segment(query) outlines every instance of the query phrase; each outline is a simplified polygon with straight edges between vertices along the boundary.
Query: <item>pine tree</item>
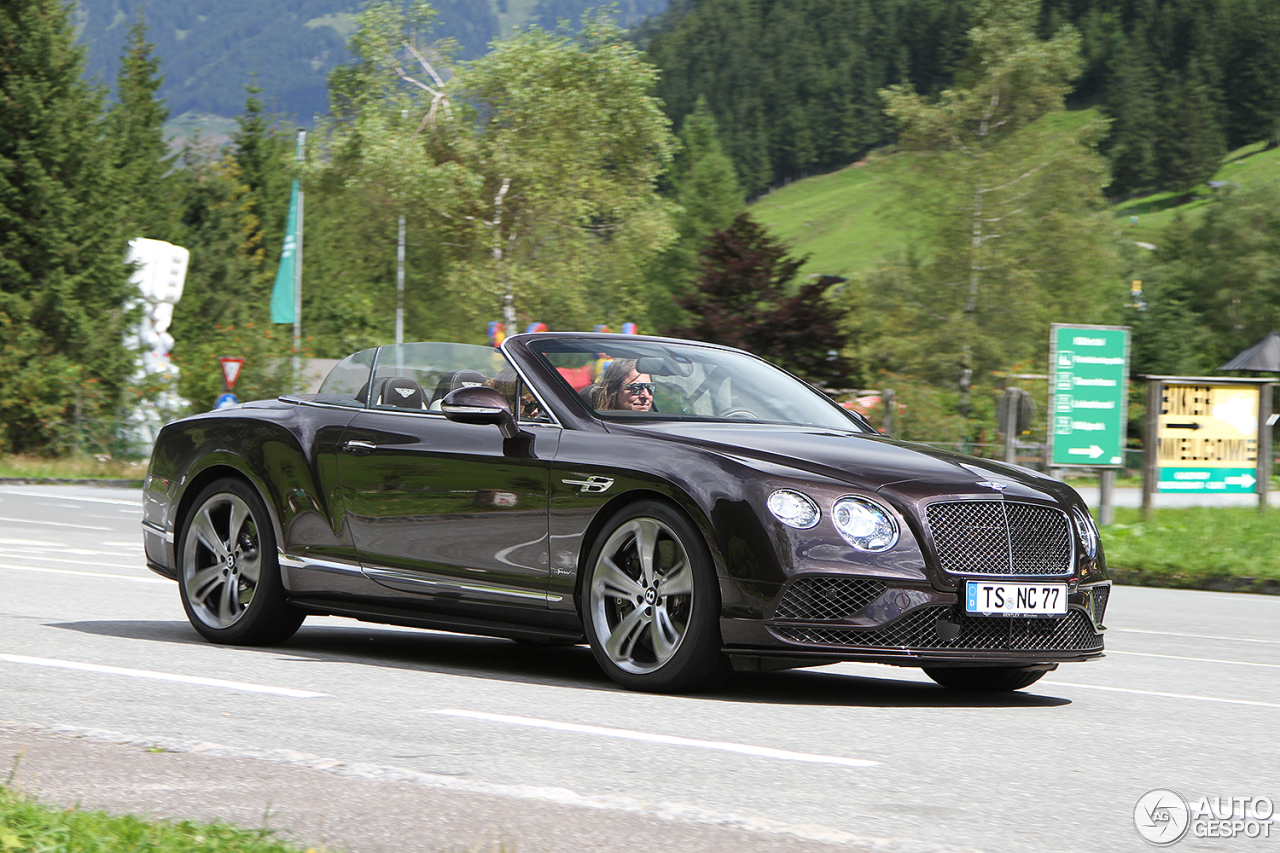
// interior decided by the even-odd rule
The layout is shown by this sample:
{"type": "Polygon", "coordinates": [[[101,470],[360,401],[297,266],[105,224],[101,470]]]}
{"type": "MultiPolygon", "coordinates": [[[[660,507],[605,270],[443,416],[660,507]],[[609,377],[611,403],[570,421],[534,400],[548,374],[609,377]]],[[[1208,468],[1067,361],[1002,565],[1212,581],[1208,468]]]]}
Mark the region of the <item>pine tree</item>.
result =
{"type": "Polygon", "coordinates": [[[177,156],[169,152],[163,128],[169,112],[163,101],[155,96],[164,79],[159,76],[159,59],[153,55],[153,46],[147,42],[145,22],[141,19],[130,28],[117,80],[117,101],[109,110],[106,121],[107,135],[124,205],[123,211],[130,237],[169,240],[177,210],[171,203],[172,187],[171,173],[177,156]]]}
{"type": "Polygon", "coordinates": [[[674,300],[689,293],[698,275],[700,254],[712,233],[727,227],[744,206],[743,194],[733,165],[720,144],[716,123],[705,100],[700,98],[691,114],[686,118],[679,135],[682,145],[669,177],[671,197],[681,206],[673,222],[677,236],[676,241],[657,260],[650,276],[650,321],[659,329],[683,323],[682,313],[674,300]]]}
{"type": "Polygon", "coordinates": [[[1270,148],[1280,145],[1280,88],[1275,84],[1280,78],[1280,7],[1272,0],[1234,0],[1224,16],[1223,34],[1228,43],[1225,52],[1223,92],[1229,93],[1228,107],[1227,145],[1233,149],[1256,141],[1265,141],[1270,148]]]}
{"type": "Polygon", "coordinates": [[[1165,98],[1164,127],[1157,149],[1157,161],[1164,189],[1187,193],[1213,176],[1221,166],[1226,150],[1225,140],[1218,116],[1218,97],[1200,62],[1193,60],[1183,74],[1172,82],[1165,98]]]}
{"type": "Polygon", "coordinates": [[[1112,120],[1112,127],[1103,149],[1112,163],[1112,181],[1109,191],[1113,195],[1151,189],[1158,181],[1156,154],[1156,146],[1162,127],[1155,96],[1158,85],[1158,78],[1145,48],[1145,39],[1136,38],[1131,45],[1121,48],[1116,58],[1112,84],[1108,91],[1106,110],[1112,120]]]}
{"type": "Polygon", "coordinates": [[[232,150],[240,178],[248,190],[244,202],[248,212],[256,219],[257,235],[255,252],[261,252],[261,275],[268,281],[273,280],[283,238],[288,207],[294,143],[275,127],[260,98],[261,88],[250,84],[243,113],[237,119],[237,130],[232,137],[232,150]]]}
{"type": "Polygon", "coordinates": [[[122,205],[102,127],[103,94],[83,82],[83,49],[76,45],[70,7],[59,0],[8,0],[0,9],[0,234],[0,447],[6,451],[85,448],[87,438],[108,440],[134,359],[121,342],[127,317],[123,307],[132,290],[125,258],[127,235],[122,232],[119,214],[122,205]]]}

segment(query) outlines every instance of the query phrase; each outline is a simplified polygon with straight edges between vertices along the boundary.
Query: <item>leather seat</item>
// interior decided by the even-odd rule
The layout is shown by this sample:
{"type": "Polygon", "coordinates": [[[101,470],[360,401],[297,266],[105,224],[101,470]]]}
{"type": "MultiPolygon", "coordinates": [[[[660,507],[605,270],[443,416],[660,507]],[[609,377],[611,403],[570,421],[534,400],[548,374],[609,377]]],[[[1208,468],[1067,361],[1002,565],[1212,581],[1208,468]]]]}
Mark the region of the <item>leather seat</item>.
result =
{"type": "Polygon", "coordinates": [[[379,407],[387,407],[418,410],[423,410],[427,408],[427,401],[425,393],[419,384],[413,380],[403,377],[389,377],[381,382],[375,405],[379,407]]]}
{"type": "Polygon", "coordinates": [[[455,369],[442,375],[433,394],[430,406],[430,411],[439,411],[441,401],[449,392],[462,387],[471,387],[485,384],[486,378],[483,374],[475,370],[467,369],[455,369]]]}

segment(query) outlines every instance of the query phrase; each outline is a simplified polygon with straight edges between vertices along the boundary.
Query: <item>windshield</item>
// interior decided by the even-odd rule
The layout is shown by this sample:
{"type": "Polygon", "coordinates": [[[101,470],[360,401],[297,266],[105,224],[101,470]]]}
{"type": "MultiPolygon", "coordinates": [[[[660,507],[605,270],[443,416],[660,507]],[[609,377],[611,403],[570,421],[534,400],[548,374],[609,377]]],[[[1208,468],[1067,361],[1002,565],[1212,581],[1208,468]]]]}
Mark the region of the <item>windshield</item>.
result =
{"type": "Polygon", "coordinates": [[[529,349],[550,365],[579,396],[583,403],[600,418],[640,423],[657,420],[747,421],[789,424],[864,432],[872,431],[852,415],[809,386],[767,362],[741,352],[700,345],[658,341],[547,337],[529,342],[529,349]]]}

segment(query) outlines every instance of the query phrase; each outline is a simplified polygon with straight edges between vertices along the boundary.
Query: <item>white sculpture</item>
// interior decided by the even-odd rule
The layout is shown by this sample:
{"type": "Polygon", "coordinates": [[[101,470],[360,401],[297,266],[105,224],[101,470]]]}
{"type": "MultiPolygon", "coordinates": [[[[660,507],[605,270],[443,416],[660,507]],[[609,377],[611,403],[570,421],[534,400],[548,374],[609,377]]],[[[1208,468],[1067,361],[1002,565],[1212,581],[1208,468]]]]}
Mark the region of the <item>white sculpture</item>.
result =
{"type": "Polygon", "coordinates": [[[135,331],[125,336],[125,346],[139,353],[133,384],[139,389],[161,385],[160,393],[143,396],[130,419],[132,438],[149,449],[162,423],[176,415],[185,402],[175,392],[179,369],[170,361],[174,340],[168,332],[175,305],[182,295],[190,254],[188,249],[162,241],[139,238],[130,241],[126,262],[137,264],[131,279],[138,289],[138,298],[134,305],[141,305],[144,312],[135,331]]]}

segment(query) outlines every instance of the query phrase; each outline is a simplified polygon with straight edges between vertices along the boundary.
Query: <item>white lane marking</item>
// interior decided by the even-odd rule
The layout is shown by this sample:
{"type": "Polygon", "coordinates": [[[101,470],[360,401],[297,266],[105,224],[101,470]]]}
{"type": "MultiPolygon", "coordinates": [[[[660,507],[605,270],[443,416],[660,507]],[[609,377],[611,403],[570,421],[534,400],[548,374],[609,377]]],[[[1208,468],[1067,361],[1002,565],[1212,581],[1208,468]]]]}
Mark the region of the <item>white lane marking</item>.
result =
{"type": "Polygon", "coordinates": [[[454,709],[432,711],[437,714],[515,725],[675,746],[714,750],[766,758],[853,767],[865,767],[878,766],[880,762],[871,760],[793,752],[774,748],[726,742],[701,740],[620,729],[567,723],[533,718],[454,709]]]}
{"type": "Polygon", "coordinates": [[[82,496],[44,492],[34,492],[7,490],[0,490],[0,495],[5,495],[26,498],[51,498],[62,500],[109,504],[134,507],[141,507],[141,496],[135,500],[129,500],[117,498],[82,496]]]}
{"type": "Polygon", "coordinates": [[[32,524],[60,527],[85,530],[106,531],[112,531],[116,529],[112,527],[95,526],[29,519],[25,519],[9,517],[0,517],[0,522],[8,522],[25,525],[32,524]]]}
{"type": "Polygon", "coordinates": [[[191,676],[62,660],[12,655],[0,653],[0,661],[113,675],[190,684],[247,692],[268,694],[296,698],[313,698],[329,696],[324,693],[195,676],[191,676]]]}
{"type": "Polygon", "coordinates": [[[1280,644],[1280,640],[1272,639],[1264,639],[1192,634],[1172,632],[1122,628],[1109,628],[1108,632],[1118,632],[1200,639],[1221,640],[1237,642],[1280,644]]]}
{"type": "Polygon", "coordinates": [[[1280,668],[1280,664],[1238,661],[1221,659],[1209,659],[1193,657],[1123,651],[1108,649],[1107,655],[1123,655],[1147,657],[1194,662],[1201,662],[1270,668],[1280,668]]]}
{"type": "MultiPolygon", "coordinates": [[[[27,544],[13,545],[0,540],[0,546],[5,546],[2,551],[7,555],[62,555],[77,557],[112,556],[117,556],[119,552],[77,548],[46,544],[38,546],[27,544]]],[[[54,559],[61,562],[67,562],[65,558],[50,556],[46,559],[54,559]]]]}
{"type": "Polygon", "coordinates": [[[94,572],[42,567],[0,564],[0,569],[6,569],[54,574],[89,577],[147,583],[173,584],[174,582],[158,576],[154,577],[140,577],[94,572]]]}
{"type": "MultiPolygon", "coordinates": [[[[103,560],[69,559],[52,555],[48,552],[37,552],[25,549],[5,550],[1,556],[8,559],[29,559],[33,562],[69,563],[73,565],[84,565],[89,562],[99,565],[112,566],[103,560]]],[[[87,553],[82,556],[87,557],[123,557],[129,560],[129,556],[113,552],[100,551],[87,553]]],[[[137,565],[138,558],[135,554],[129,563],[113,566],[119,568],[126,568],[132,565],[137,565]]],[[[80,552],[68,552],[76,555],[80,552]]]]}
{"type": "Polygon", "coordinates": [[[1261,701],[1165,692],[1067,682],[1055,681],[1041,681],[1039,684],[1080,688],[1156,697],[1181,699],[1261,707],[1280,708],[1280,703],[1265,702],[1261,701]]]}

